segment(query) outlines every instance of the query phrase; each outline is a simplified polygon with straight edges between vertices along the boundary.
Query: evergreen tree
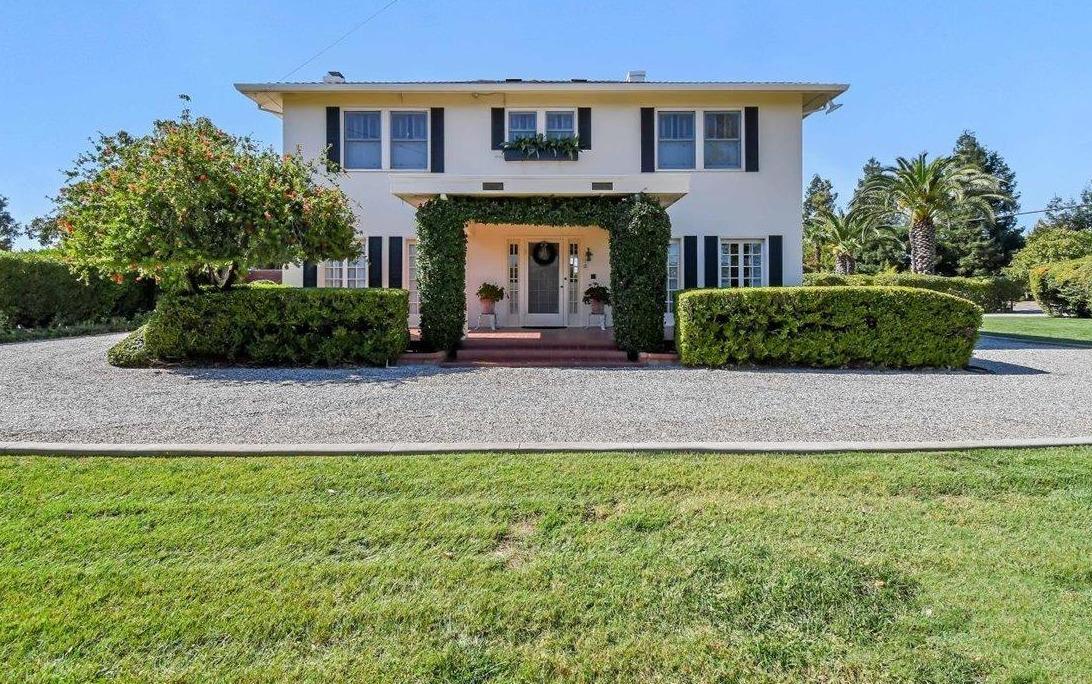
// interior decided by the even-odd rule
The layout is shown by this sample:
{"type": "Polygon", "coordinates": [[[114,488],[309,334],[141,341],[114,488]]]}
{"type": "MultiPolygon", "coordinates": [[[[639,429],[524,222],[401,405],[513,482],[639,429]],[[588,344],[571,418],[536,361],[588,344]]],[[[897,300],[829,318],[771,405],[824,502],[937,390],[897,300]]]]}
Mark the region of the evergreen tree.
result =
{"type": "Polygon", "coordinates": [[[1044,223],[1046,227],[1066,228],[1072,230],[1092,231],[1092,182],[1081,191],[1079,198],[1063,200],[1060,196],[1056,196],[1048,203],[1044,223]],[[1068,210],[1062,207],[1075,207],[1068,210]]]}
{"type": "Polygon", "coordinates": [[[19,225],[7,210],[8,200],[5,196],[0,196],[0,250],[7,251],[11,250],[13,246],[15,237],[19,234],[19,225]]]}
{"type": "Polygon", "coordinates": [[[961,165],[974,167],[998,180],[998,195],[987,199],[993,218],[982,216],[980,212],[968,211],[966,217],[938,227],[938,272],[944,275],[959,275],[966,276],[996,274],[1011,261],[1013,253],[1023,246],[1025,239],[1014,215],[1019,209],[1019,197],[1014,173],[998,152],[990,150],[979,142],[973,132],[968,130],[963,132],[958,138],[952,155],[961,165]]]}
{"type": "Polygon", "coordinates": [[[819,217],[834,213],[838,194],[834,191],[831,181],[815,174],[811,180],[805,192],[802,221],[805,250],[804,257],[804,272],[814,272],[824,270],[823,258],[822,239],[816,228],[819,217]]]}
{"type": "MultiPolygon", "coordinates": [[[[891,217],[890,221],[884,222],[890,226],[897,239],[873,243],[865,247],[861,252],[856,264],[857,270],[863,273],[875,273],[889,269],[906,270],[909,264],[908,251],[904,248],[908,237],[908,229],[899,221],[899,217],[891,217]]],[[[851,207],[860,206],[863,188],[870,179],[882,172],[883,166],[874,156],[863,165],[861,176],[857,182],[851,207]]]]}

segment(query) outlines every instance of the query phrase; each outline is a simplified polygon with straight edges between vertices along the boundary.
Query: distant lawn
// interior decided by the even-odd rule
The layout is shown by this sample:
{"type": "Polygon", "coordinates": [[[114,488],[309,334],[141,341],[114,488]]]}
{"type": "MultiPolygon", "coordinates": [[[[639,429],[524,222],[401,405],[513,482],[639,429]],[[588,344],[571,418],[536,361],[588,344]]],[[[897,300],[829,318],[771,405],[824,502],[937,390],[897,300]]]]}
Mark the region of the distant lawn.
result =
{"type": "Polygon", "coordinates": [[[0,658],[7,681],[485,682],[489,681],[764,682],[1091,682],[1092,676],[1092,448],[1055,450],[835,456],[472,455],[435,457],[106,459],[0,458],[0,658]]]}
{"type": "Polygon", "coordinates": [[[121,319],[100,323],[82,323],[64,326],[41,328],[0,328],[0,344],[5,343],[33,341],[69,337],[104,334],[120,332],[129,332],[141,326],[144,321],[144,317],[134,320],[125,320],[121,319]]]}
{"type": "Polygon", "coordinates": [[[1007,315],[988,314],[983,317],[982,331],[1007,336],[1053,341],[1092,344],[1092,319],[1058,318],[1029,314],[1007,315]]]}

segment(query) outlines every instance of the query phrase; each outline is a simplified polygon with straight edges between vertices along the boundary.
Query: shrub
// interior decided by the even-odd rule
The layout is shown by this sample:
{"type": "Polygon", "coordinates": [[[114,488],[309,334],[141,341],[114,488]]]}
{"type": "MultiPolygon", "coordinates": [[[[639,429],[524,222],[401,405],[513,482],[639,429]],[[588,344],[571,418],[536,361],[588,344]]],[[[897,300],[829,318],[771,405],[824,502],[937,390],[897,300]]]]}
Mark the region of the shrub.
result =
{"type": "Polygon", "coordinates": [[[171,296],[162,298],[144,333],[150,358],[167,361],[220,361],[252,363],[262,365],[330,365],[363,363],[381,365],[394,361],[408,346],[408,291],[393,289],[311,289],[258,287],[207,292],[197,296],[171,296]]]}
{"type": "Polygon", "coordinates": [[[108,350],[107,359],[109,364],[117,367],[128,368],[144,368],[151,365],[151,359],[147,351],[145,340],[145,333],[147,324],[132,332],[108,350]]]}
{"type": "Polygon", "coordinates": [[[248,286],[253,287],[282,287],[282,284],[271,280],[263,279],[256,279],[247,283],[248,286]]]}
{"type": "Polygon", "coordinates": [[[1092,317],[1092,257],[1038,266],[1031,269],[1030,276],[1031,289],[1036,300],[1044,310],[1053,316],[1073,316],[1085,318],[1092,317]]]}
{"type": "Polygon", "coordinates": [[[811,286],[866,285],[908,287],[927,289],[957,296],[973,302],[988,312],[1010,311],[1013,302],[1023,298],[1023,286],[1012,278],[1001,276],[971,277],[941,276],[906,273],[881,273],[873,275],[858,275],[843,276],[827,273],[805,274],[804,284],[811,286]]]}
{"type": "Polygon", "coordinates": [[[694,290],[679,296],[676,331],[677,348],[683,365],[718,367],[748,363],[773,365],[915,367],[962,367],[969,363],[983,311],[968,301],[941,293],[901,287],[791,287],[777,288],[694,290]]]}
{"type": "Polygon", "coordinates": [[[1004,270],[1005,274],[1030,290],[1030,272],[1033,267],[1045,264],[1077,259],[1092,255],[1092,232],[1073,230],[1065,228],[1036,228],[1029,235],[1025,247],[1014,256],[1009,266],[1004,270]]]}
{"type": "Polygon", "coordinates": [[[119,283],[93,276],[85,283],[51,252],[26,252],[14,253],[0,252],[0,312],[10,325],[31,328],[103,321],[115,318],[130,318],[153,307],[156,290],[154,283],[128,278],[119,283]]]}

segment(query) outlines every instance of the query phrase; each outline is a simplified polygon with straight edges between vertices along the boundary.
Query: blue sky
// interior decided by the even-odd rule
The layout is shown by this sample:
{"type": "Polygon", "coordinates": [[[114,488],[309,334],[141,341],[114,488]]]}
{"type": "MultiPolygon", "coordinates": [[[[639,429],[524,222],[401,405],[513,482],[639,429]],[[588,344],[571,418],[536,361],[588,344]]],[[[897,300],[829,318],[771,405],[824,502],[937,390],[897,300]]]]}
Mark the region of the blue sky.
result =
{"type": "MultiPolygon", "coordinates": [[[[1092,179],[1092,5],[1086,2],[768,2],[585,2],[558,0],[545,4],[454,0],[401,0],[293,76],[297,80],[316,80],[328,69],[342,70],[349,79],[396,80],[502,77],[618,78],[629,69],[643,68],[656,80],[806,80],[851,83],[843,108],[830,115],[814,115],[805,122],[805,180],[816,172],[831,178],[844,200],[850,195],[862,163],[872,155],[885,162],[922,151],[947,153],[962,129],[973,129],[985,144],[1000,151],[1016,172],[1024,209],[1039,209],[1054,195],[1073,196],[1092,179]]],[[[179,93],[191,94],[195,111],[212,117],[222,128],[279,144],[279,119],[261,112],[232,88],[232,82],[277,80],[390,0],[236,3],[207,0],[178,1],[0,2],[0,195],[8,196],[12,213],[23,223],[45,212],[66,168],[96,131],[146,131],[153,119],[177,114],[179,93]]]]}

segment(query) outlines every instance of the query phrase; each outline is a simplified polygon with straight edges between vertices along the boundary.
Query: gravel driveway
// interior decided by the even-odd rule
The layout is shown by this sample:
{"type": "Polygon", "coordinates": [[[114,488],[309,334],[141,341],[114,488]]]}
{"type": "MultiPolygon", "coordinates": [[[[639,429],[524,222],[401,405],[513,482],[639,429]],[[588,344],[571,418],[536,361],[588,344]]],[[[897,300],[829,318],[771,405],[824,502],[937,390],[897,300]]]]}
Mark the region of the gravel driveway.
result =
{"type": "Polygon", "coordinates": [[[978,372],[888,372],[788,369],[709,370],[673,368],[647,369],[456,368],[404,367],[389,369],[290,370],[241,368],[128,370],[107,366],[104,353],[120,334],[0,345],[0,441],[109,443],[290,443],[544,441],[901,441],[1083,436],[1092,434],[1092,351],[985,338],[974,356],[978,372]]]}

